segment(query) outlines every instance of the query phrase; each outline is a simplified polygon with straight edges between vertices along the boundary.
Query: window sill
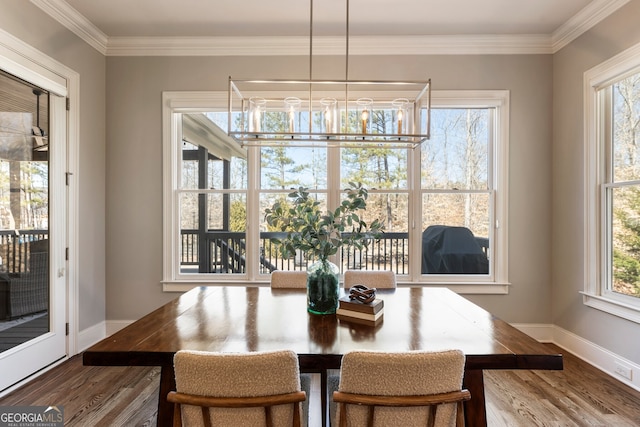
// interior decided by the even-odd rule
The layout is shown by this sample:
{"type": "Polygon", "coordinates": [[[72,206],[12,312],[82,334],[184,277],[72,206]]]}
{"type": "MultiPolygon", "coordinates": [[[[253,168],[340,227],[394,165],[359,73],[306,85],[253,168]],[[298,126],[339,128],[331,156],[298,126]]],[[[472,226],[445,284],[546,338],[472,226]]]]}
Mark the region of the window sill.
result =
{"type": "MultiPolygon", "coordinates": [[[[422,282],[408,282],[406,286],[440,287],[446,287],[459,294],[475,294],[498,295],[504,295],[508,294],[510,285],[509,283],[488,282],[477,282],[455,283],[451,282],[445,283],[444,282],[438,283],[432,282],[428,283],[422,282]]],[[[400,287],[406,284],[400,283],[400,287]]]]}
{"type": "Polygon", "coordinates": [[[580,292],[583,296],[583,302],[585,305],[637,323],[640,323],[640,308],[618,301],[598,295],[591,294],[586,292],[580,292]]]}
{"type": "MultiPolygon", "coordinates": [[[[471,282],[465,283],[436,283],[414,282],[402,282],[401,279],[398,283],[398,287],[411,286],[436,287],[446,287],[459,294],[475,294],[498,295],[505,295],[509,293],[510,284],[506,283],[488,283],[484,282],[476,283],[471,282]]],[[[200,286],[269,286],[269,281],[218,281],[214,282],[210,281],[162,281],[163,292],[185,292],[200,286]]]]}

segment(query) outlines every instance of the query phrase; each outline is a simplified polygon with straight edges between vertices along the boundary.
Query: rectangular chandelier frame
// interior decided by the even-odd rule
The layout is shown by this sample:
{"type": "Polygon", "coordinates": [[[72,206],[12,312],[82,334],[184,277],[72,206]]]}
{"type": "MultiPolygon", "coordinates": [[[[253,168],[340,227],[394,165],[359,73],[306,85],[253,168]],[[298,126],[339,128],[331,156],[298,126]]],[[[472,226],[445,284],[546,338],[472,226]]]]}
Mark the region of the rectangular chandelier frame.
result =
{"type": "Polygon", "coordinates": [[[233,79],[229,76],[228,111],[228,135],[244,146],[301,146],[414,148],[430,138],[431,100],[431,80],[419,81],[365,81],[343,80],[297,80],[233,79]]]}

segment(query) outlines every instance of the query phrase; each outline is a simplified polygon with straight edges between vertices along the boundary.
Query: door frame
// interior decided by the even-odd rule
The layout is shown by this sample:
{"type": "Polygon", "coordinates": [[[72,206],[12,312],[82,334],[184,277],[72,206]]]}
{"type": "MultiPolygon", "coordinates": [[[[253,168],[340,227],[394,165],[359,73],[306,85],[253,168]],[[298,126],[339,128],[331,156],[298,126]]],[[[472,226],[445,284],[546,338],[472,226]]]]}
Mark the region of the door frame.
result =
{"type": "MultiPolygon", "coordinates": [[[[57,94],[66,97],[71,108],[67,108],[67,139],[65,172],[66,176],[66,196],[61,198],[66,202],[66,243],[67,253],[65,266],[58,265],[50,267],[50,272],[57,275],[61,269],[66,279],[66,321],[67,325],[66,348],[66,358],[37,372],[38,375],[70,357],[78,353],[78,338],[79,328],[78,315],[79,311],[77,265],[78,267],[78,215],[79,211],[78,198],[78,170],[79,126],[80,74],[22,41],[4,30],[0,29],[0,66],[3,70],[57,94]]],[[[6,394],[34,377],[30,376],[4,391],[0,395],[6,394]]]]}

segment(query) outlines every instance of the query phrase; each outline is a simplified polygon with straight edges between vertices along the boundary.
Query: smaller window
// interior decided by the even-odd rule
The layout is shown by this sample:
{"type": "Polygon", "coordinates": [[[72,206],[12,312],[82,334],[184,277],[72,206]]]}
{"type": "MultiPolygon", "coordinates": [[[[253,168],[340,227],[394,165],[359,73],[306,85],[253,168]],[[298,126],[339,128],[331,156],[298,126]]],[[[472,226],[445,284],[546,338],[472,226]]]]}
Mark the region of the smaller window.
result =
{"type": "Polygon", "coordinates": [[[586,269],[585,304],[640,323],[640,93],[640,44],[591,70],[585,74],[586,144],[587,160],[586,171],[587,189],[592,189],[585,196],[588,228],[585,261],[586,269]]]}

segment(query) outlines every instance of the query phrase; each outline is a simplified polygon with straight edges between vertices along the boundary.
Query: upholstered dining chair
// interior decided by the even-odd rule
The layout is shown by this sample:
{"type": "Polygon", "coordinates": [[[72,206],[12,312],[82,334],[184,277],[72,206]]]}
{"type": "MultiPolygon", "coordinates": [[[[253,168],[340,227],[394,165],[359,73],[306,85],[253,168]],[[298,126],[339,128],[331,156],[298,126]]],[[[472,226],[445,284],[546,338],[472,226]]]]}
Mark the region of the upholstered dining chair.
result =
{"type": "Polygon", "coordinates": [[[465,425],[462,402],[470,399],[470,393],[462,388],[465,360],[464,354],[459,349],[435,352],[415,351],[394,353],[366,351],[352,351],[343,355],[341,373],[338,391],[333,393],[333,400],[337,405],[334,425],[339,427],[356,426],[387,426],[391,425],[448,427],[465,425]]]}
{"type": "Polygon", "coordinates": [[[371,288],[397,288],[395,272],[388,270],[346,270],[344,273],[344,286],[346,290],[357,284],[361,284],[371,288]]]}
{"type": "MultiPolygon", "coordinates": [[[[397,286],[395,271],[387,270],[346,270],[343,277],[345,290],[349,290],[352,286],[360,284],[371,288],[396,288],[397,286]]],[[[340,370],[333,369],[328,372],[327,383],[327,388],[329,392],[337,390],[340,379],[340,370]]],[[[331,412],[335,414],[335,405],[331,403],[331,412]]]]}
{"type": "Polygon", "coordinates": [[[271,288],[306,288],[307,284],[307,271],[292,271],[274,270],[271,274],[271,288]]]}
{"type": "Polygon", "coordinates": [[[299,427],[301,423],[300,402],[306,401],[306,394],[300,387],[298,358],[295,352],[287,350],[244,353],[223,353],[181,350],[174,355],[176,390],[168,393],[167,401],[175,403],[174,426],[288,426],[299,427]]]}

